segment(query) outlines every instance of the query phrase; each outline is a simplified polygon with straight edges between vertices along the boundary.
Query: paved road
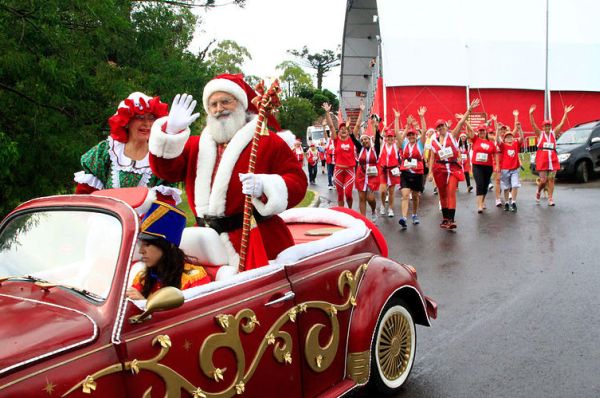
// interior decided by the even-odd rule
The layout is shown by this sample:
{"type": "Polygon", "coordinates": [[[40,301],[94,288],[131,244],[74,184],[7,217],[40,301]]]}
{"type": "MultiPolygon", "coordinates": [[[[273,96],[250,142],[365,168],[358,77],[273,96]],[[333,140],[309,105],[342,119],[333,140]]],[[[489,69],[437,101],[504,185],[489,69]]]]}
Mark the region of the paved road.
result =
{"type": "MultiPolygon", "coordinates": [[[[510,213],[493,207],[493,197],[488,197],[488,209],[483,215],[477,215],[474,194],[465,193],[464,184],[458,194],[457,231],[453,233],[440,229],[436,198],[428,188],[422,201],[421,224],[401,232],[396,219],[380,218],[377,223],[388,240],[390,256],[416,266],[422,289],[439,303],[438,317],[431,328],[419,327],[416,362],[408,381],[399,397],[600,397],[600,180],[584,185],[560,182],[555,192],[556,208],[548,207],[544,201],[536,206],[534,199],[534,184],[526,182],[521,190],[518,213],[510,213]]],[[[322,207],[330,200],[336,205],[335,191],[327,191],[325,176],[319,173],[316,189],[322,194],[322,207]]],[[[397,196],[396,209],[398,214],[399,200],[397,196]]]]}

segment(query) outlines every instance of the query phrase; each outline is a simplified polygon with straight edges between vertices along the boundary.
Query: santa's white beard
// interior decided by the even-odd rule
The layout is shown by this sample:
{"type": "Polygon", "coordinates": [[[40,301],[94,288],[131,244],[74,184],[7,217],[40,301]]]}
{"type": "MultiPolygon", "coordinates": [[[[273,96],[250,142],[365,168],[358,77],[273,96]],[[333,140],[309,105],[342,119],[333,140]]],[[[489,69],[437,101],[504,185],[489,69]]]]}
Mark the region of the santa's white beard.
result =
{"type": "Polygon", "coordinates": [[[213,138],[218,143],[228,143],[236,133],[239,130],[246,124],[246,113],[242,106],[238,106],[234,111],[224,111],[217,115],[213,115],[209,114],[207,117],[207,123],[206,130],[213,138]]]}

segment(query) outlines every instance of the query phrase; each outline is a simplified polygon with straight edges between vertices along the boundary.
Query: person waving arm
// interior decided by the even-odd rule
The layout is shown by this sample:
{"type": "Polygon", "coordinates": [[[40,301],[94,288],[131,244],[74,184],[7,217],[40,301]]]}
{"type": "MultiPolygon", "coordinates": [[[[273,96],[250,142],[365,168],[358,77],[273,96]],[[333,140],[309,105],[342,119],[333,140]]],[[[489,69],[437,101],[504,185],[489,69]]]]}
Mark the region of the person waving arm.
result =
{"type": "Polygon", "coordinates": [[[541,133],[541,131],[539,128],[536,124],[533,115],[534,110],[535,112],[536,106],[534,103],[530,108],[529,111],[530,122],[533,130],[535,133],[538,140],[541,133]]]}
{"type": "Polygon", "coordinates": [[[337,130],[336,130],[330,114],[331,110],[331,106],[332,105],[327,102],[326,102],[322,104],[322,108],[324,109],[327,123],[329,127],[331,134],[331,139],[336,141],[337,137],[337,130]]]}
{"type": "Polygon", "coordinates": [[[467,110],[459,121],[455,127],[451,132],[451,136],[452,135],[454,139],[458,139],[458,136],[463,125],[465,123],[473,109],[479,105],[479,99],[474,99],[468,107],[467,110]]]}
{"type": "Polygon", "coordinates": [[[563,116],[560,122],[556,127],[554,131],[555,135],[558,137],[562,131],[563,126],[566,121],[569,112],[570,112],[574,109],[574,105],[567,105],[569,106],[565,106],[563,116]]]}

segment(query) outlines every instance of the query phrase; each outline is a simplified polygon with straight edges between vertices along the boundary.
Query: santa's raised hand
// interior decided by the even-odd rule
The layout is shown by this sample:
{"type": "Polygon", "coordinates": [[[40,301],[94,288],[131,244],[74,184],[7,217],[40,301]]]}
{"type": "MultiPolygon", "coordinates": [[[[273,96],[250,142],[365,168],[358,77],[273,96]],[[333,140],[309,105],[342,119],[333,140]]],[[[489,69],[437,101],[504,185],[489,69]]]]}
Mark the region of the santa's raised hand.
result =
{"type": "Polygon", "coordinates": [[[174,99],[170,110],[167,122],[166,131],[169,134],[176,134],[188,128],[201,114],[193,112],[197,104],[197,101],[193,99],[192,95],[185,94],[177,94],[174,99]]]}

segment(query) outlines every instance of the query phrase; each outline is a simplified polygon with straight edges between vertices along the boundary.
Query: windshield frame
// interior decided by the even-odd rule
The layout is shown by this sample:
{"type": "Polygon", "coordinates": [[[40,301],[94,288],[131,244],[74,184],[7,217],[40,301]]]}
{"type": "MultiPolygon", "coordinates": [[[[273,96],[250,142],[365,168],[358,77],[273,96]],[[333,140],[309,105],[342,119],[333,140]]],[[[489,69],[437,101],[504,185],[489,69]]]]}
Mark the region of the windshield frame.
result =
{"type": "MultiPolygon", "coordinates": [[[[93,297],[99,294],[90,291],[91,294],[86,294],[86,290],[75,286],[63,284],[59,282],[49,281],[49,283],[56,283],[56,287],[64,291],[68,292],[97,306],[101,306],[108,302],[114,289],[120,287],[115,285],[123,252],[123,246],[125,242],[125,236],[126,232],[124,222],[119,213],[105,208],[85,205],[49,205],[45,206],[28,207],[22,209],[18,208],[0,222],[0,234],[2,234],[9,225],[17,218],[37,213],[54,212],[74,212],[78,211],[83,212],[104,214],[116,219],[120,226],[120,232],[119,247],[115,257],[115,263],[111,281],[106,294],[101,300],[93,297]]],[[[29,275],[11,275],[9,280],[26,280],[29,275]]]]}

